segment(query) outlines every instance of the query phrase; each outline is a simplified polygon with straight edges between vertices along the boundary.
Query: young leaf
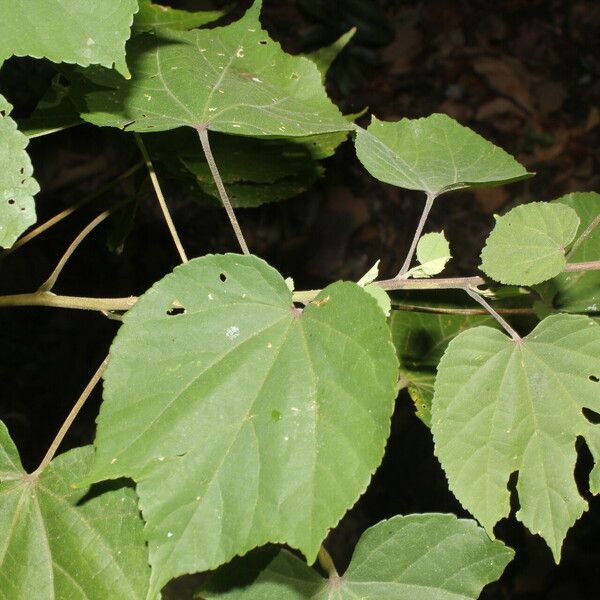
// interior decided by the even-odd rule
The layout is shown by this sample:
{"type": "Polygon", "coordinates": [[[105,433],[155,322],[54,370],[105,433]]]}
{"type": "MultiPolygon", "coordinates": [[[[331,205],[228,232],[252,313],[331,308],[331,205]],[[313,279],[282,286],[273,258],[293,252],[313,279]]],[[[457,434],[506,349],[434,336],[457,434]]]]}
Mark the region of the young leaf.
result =
{"type": "Polygon", "coordinates": [[[160,29],[153,35],[144,34],[136,37],[128,44],[127,55],[133,77],[125,82],[105,72],[91,76],[94,82],[112,89],[97,90],[85,94],[86,109],[82,117],[97,125],[120,127],[135,131],[161,131],[183,126],[200,127],[238,135],[265,136],[306,136],[312,134],[351,130],[354,126],[344,118],[338,108],[329,100],[321,83],[318,69],[309,59],[287,55],[261,28],[259,17],[261,0],[256,0],[242,19],[226,27],[182,32],[160,29]]]}
{"type": "Polygon", "coordinates": [[[485,533],[474,521],[457,519],[454,515],[440,514],[421,514],[395,517],[379,523],[366,531],[358,542],[351,563],[342,578],[334,575],[325,580],[298,558],[285,550],[281,551],[265,565],[258,564],[243,568],[253,557],[239,559],[216,572],[199,593],[207,600],[356,600],[476,600],[485,585],[499,578],[515,553],[498,541],[491,541],[485,533]]]}
{"type": "MultiPolygon", "coordinates": [[[[588,507],[579,494],[574,479],[576,456],[575,442],[579,435],[585,439],[596,461],[600,458],[600,438],[598,427],[585,418],[584,409],[600,412],[600,326],[584,316],[556,315],[545,319],[520,343],[516,343],[500,332],[486,327],[478,327],[462,333],[451,342],[439,365],[432,410],[432,427],[437,455],[447,475],[450,488],[465,507],[492,533],[494,525],[510,511],[508,483],[510,475],[518,471],[517,489],[520,506],[517,516],[531,531],[543,536],[558,563],[562,544],[568,530],[588,507]]],[[[600,492],[600,468],[597,463],[589,479],[592,493],[600,492]]]]}
{"type": "Polygon", "coordinates": [[[137,34],[150,31],[156,30],[160,28],[168,28],[174,30],[187,30],[199,27],[215,21],[224,15],[224,11],[199,11],[191,12],[184,10],[175,9],[171,7],[155,4],[150,0],[138,0],[139,6],[139,12],[135,15],[132,28],[133,32],[137,34]]]}
{"type": "Polygon", "coordinates": [[[395,310],[392,314],[390,321],[390,327],[400,363],[400,372],[408,383],[408,391],[415,405],[417,415],[427,426],[431,428],[431,407],[437,366],[449,342],[460,333],[472,327],[481,325],[498,326],[497,321],[489,315],[434,314],[425,312],[395,310]]]}
{"type": "Polygon", "coordinates": [[[579,227],[579,219],[576,212],[566,205],[535,202],[529,204],[517,206],[501,217],[496,217],[496,223],[481,254],[482,263],[480,267],[489,277],[504,284],[525,285],[533,285],[549,279],[562,272],[566,264],[565,249],[573,240],[579,227]]]}
{"type": "Polygon", "coordinates": [[[223,255],[199,258],[182,265],[151,288],[127,314],[111,350],[111,362],[105,374],[104,402],[98,418],[97,455],[89,481],[126,476],[135,479],[145,520],[153,577],[151,589],[156,592],[173,576],[211,569],[266,542],[283,542],[299,549],[313,562],[324,537],[362,493],[383,455],[397,388],[397,363],[385,318],[375,301],[356,284],[341,281],[328,287],[302,311],[293,306],[291,294],[283,278],[259,258],[223,255]]]}
{"type": "MultiPolygon", "coordinates": [[[[600,312],[600,271],[563,272],[544,284],[536,288],[554,309],[564,312],[600,312]]],[[[562,204],[575,210],[580,220],[580,224],[575,237],[575,243],[600,215],[600,194],[593,192],[576,192],[564,196],[552,202],[562,204]]],[[[600,259],[600,225],[596,225],[569,256],[567,262],[582,262],[600,259]]]]}
{"type": "Polygon", "coordinates": [[[39,186],[36,180],[32,177],[33,169],[28,155],[25,149],[28,143],[27,137],[17,130],[16,123],[9,117],[12,107],[0,94],[0,247],[9,248],[25,230],[36,221],[35,207],[33,197],[39,190],[39,186]]]}
{"type": "Polygon", "coordinates": [[[447,262],[452,258],[448,241],[446,239],[443,232],[439,233],[431,233],[423,235],[419,240],[416,250],[418,260],[420,265],[409,270],[406,274],[407,277],[424,278],[430,277],[439,273],[444,269],[447,262]]]}
{"type": "Polygon", "coordinates": [[[26,474],[21,465],[17,451],[4,424],[0,421],[0,530],[2,534],[0,557],[0,597],[7,600],[26,600],[40,598],[104,600],[109,597],[130,600],[146,599],[150,572],[147,562],[147,550],[143,537],[143,525],[133,490],[125,487],[106,492],[86,500],[87,489],[73,489],[72,483],[87,474],[93,455],[92,447],[79,448],[59,456],[38,476],[26,474]]]}
{"type": "Polygon", "coordinates": [[[434,196],[457,189],[499,185],[520,180],[532,176],[507,153],[444,114],[434,114],[428,117],[414,120],[404,119],[397,122],[383,122],[374,117],[367,130],[357,127],[355,145],[358,158],[372,175],[382,181],[404,188],[423,191],[434,196]]]}
{"type": "Polygon", "coordinates": [[[138,9],[137,0],[90,0],[83,2],[79,0],[12,0],[9,8],[5,6],[0,23],[0,61],[14,55],[48,59],[56,63],[65,62],[86,66],[97,64],[110,68],[114,65],[118,71],[124,75],[128,73],[125,57],[125,43],[129,37],[134,14],[138,9]]]}

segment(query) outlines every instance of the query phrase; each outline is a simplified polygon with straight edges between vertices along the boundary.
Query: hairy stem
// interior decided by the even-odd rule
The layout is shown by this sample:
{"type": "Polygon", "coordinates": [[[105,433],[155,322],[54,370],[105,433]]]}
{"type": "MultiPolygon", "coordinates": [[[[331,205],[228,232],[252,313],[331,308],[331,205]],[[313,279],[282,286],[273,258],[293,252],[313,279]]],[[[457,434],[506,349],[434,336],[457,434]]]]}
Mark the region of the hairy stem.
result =
{"type": "Polygon", "coordinates": [[[338,573],[332,558],[327,550],[324,545],[321,545],[318,555],[318,560],[319,564],[326,574],[330,577],[339,577],[338,573]]]}
{"type": "Polygon", "coordinates": [[[522,342],[522,339],[516,331],[482,296],[469,287],[464,287],[465,292],[483,307],[492,316],[493,316],[502,327],[511,337],[516,342],[522,342]]]}
{"type": "Polygon", "coordinates": [[[136,141],[142,155],[146,166],[156,195],[166,223],[182,262],[184,263],[188,262],[188,259],[176,229],[170,213],[151,160],[140,134],[134,133],[136,141]]]}
{"type": "Polygon", "coordinates": [[[0,296],[0,307],[39,306],[98,311],[122,311],[129,310],[136,302],[138,298],[134,296],[117,298],[100,298],[57,295],[51,292],[35,292],[35,293],[0,296]]]}
{"type": "Polygon", "coordinates": [[[567,261],[587,238],[588,238],[593,231],[600,223],[600,214],[598,214],[590,223],[582,233],[576,240],[571,247],[569,251],[566,256],[567,261]]]}
{"type": "Polygon", "coordinates": [[[49,229],[70,215],[78,209],[93,200],[99,197],[136,172],[144,165],[144,161],[140,161],[113,180],[109,182],[96,191],[87,196],[72,206],[67,208],[29,232],[15,242],[12,247],[3,251],[3,255],[10,254],[18,248],[23,246],[36,237],[49,229]]]}
{"type": "Polygon", "coordinates": [[[436,195],[428,191],[426,198],[426,203],[417,226],[411,245],[403,265],[396,277],[399,278],[403,277],[409,269],[419,240],[421,236],[423,229],[435,199],[436,195]]]}
{"type": "Polygon", "coordinates": [[[228,196],[212,153],[209,140],[207,127],[196,127],[206,159],[217,188],[218,192],[231,224],[238,242],[244,255],[249,255],[250,253],[241,229],[228,196]]]}
{"type": "Polygon", "coordinates": [[[69,413],[51,444],[46,454],[38,467],[31,475],[36,477],[46,468],[53,458],[65,436],[82,407],[100,379],[108,364],[109,360],[109,356],[107,356],[98,368],[88,383],[73,407],[69,413]]]}
{"type": "Polygon", "coordinates": [[[38,289],[39,292],[45,292],[50,291],[55,284],[61,272],[69,259],[80,244],[94,228],[102,222],[113,212],[114,207],[103,212],[91,221],[76,237],[71,243],[46,281],[38,289]]]}

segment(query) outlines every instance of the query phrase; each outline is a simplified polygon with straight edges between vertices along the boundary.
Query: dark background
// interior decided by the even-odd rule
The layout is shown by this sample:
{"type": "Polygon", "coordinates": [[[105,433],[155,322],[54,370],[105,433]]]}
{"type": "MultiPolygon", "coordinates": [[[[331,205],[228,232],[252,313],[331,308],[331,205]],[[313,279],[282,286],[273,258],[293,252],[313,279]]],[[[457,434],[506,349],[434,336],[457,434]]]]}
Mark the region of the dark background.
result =
{"type": "MultiPolygon", "coordinates": [[[[445,112],[515,155],[536,177],[520,184],[446,196],[436,204],[426,229],[446,230],[455,256],[448,274],[474,274],[483,242],[493,223],[492,215],[524,201],[549,200],[571,191],[600,190],[600,129],[600,3],[590,0],[425,1],[345,0],[264,0],[263,24],[288,52],[306,52],[331,42],[354,25],[359,31],[329,72],[328,91],[345,113],[367,108],[380,119],[391,120],[445,112]]],[[[341,278],[357,279],[380,257],[384,275],[392,275],[400,266],[424,202],[421,196],[373,180],[357,161],[348,142],[328,161],[326,179],[297,198],[237,213],[251,249],[296,281],[296,288],[317,287],[341,278]]],[[[78,395],[107,352],[119,324],[95,313],[39,308],[13,308],[0,311],[1,373],[0,415],[16,441],[27,469],[35,468],[78,395]]],[[[139,295],[179,262],[154,199],[140,173],[13,254],[0,258],[0,294],[32,292],[44,281],[72,238],[110,202],[140,190],[142,197],[134,227],[120,256],[107,250],[107,239],[116,224],[106,221],[85,241],[63,271],[55,289],[56,293],[105,297],[139,295]]],[[[347,515],[327,543],[340,570],[346,567],[358,537],[367,526],[392,515],[431,511],[452,512],[467,516],[447,489],[445,478],[434,456],[430,433],[415,416],[407,396],[399,399],[386,456],[367,493],[347,515]]],[[[600,501],[591,499],[591,508],[568,534],[560,566],[556,566],[547,547],[512,518],[497,526],[497,534],[518,552],[500,581],[487,587],[481,598],[527,600],[592,599],[600,587],[600,501]]],[[[139,159],[130,135],[83,125],[54,135],[32,140],[29,149],[43,192],[37,197],[38,222],[42,222],[118,175],[139,159]]],[[[167,197],[189,256],[238,250],[223,211],[200,207],[191,194],[164,176],[167,197]]],[[[48,84],[53,69],[41,60],[11,59],[0,74],[0,89],[15,105],[14,116],[27,116],[48,84]]],[[[100,395],[97,389],[67,436],[63,449],[92,442],[100,395]]],[[[587,480],[592,461],[583,443],[576,473],[582,494],[589,499],[587,480]]],[[[170,2],[193,9],[210,7],[210,2],[170,2]]],[[[248,2],[238,2],[231,16],[239,16],[248,2]]]]}

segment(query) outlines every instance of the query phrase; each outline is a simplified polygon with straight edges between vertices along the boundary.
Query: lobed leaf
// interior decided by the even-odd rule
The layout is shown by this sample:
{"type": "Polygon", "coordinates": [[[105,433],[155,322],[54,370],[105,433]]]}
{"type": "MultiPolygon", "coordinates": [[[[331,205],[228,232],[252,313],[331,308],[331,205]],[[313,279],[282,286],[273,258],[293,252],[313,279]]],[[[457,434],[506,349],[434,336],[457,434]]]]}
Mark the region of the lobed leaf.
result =
{"type": "Polygon", "coordinates": [[[106,72],[91,73],[94,82],[106,88],[85,93],[83,118],[97,125],[125,128],[134,131],[160,131],[184,126],[207,127],[211,130],[239,135],[264,136],[300,136],[352,130],[352,126],[329,99],[321,83],[320,74],[313,62],[306,58],[287,55],[261,28],[259,17],[261,0],[256,0],[242,19],[227,26],[209,30],[179,31],[160,29],[154,35],[144,34],[137,36],[128,44],[127,54],[133,79],[125,82],[106,72]]]}
{"type": "Polygon", "coordinates": [[[89,481],[126,476],[134,478],[144,516],[153,572],[151,590],[156,593],[173,576],[211,569],[268,541],[286,543],[301,550],[312,562],[327,532],[363,492],[383,455],[397,388],[397,364],[385,318],[375,301],[355,283],[339,283],[329,286],[302,311],[293,306],[289,287],[278,273],[257,257],[222,255],[191,260],[153,286],[127,314],[111,349],[112,358],[105,375],[105,395],[98,421],[96,458],[89,481]]]}
{"type": "Polygon", "coordinates": [[[10,0],[10,8],[4,8],[0,24],[0,61],[14,55],[48,59],[56,63],[65,62],[86,66],[97,64],[110,68],[114,65],[121,74],[128,75],[125,59],[125,43],[129,37],[134,14],[138,11],[137,0],[23,0],[10,0]]]}
{"type": "MultiPolygon", "coordinates": [[[[495,524],[510,512],[508,482],[511,474],[518,473],[517,489],[520,506],[517,516],[531,531],[543,536],[558,563],[562,544],[568,530],[588,507],[579,493],[574,478],[577,437],[581,436],[585,439],[596,462],[600,456],[600,437],[597,426],[587,419],[585,410],[600,412],[600,326],[585,316],[555,315],[545,319],[520,343],[516,343],[500,332],[486,327],[478,327],[462,333],[450,343],[439,365],[432,408],[432,424],[436,453],[447,475],[450,488],[465,508],[477,518],[491,535],[495,524]]],[[[600,491],[600,469],[597,462],[589,478],[592,494],[600,491]]]]}
{"type": "Polygon", "coordinates": [[[381,522],[367,530],[359,540],[349,567],[343,576],[331,576],[327,581],[292,554],[284,550],[273,556],[237,560],[218,571],[200,592],[205,600],[357,600],[476,600],[485,584],[498,579],[513,556],[513,551],[500,542],[490,540],[482,529],[473,521],[457,519],[454,515],[436,514],[423,514],[394,517],[381,522]]]}
{"type": "Polygon", "coordinates": [[[480,268],[491,278],[504,284],[531,285],[550,279],[563,271],[566,264],[565,249],[573,240],[577,232],[580,222],[576,212],[566,205],[538,202],[517,206],[501,217],[496,217],[496,223],[482,251],[480,268]]]}
{"type": "Polygon", "coordinates": [[[30,159],[26,151],[28,140],[17,128],[16,122],[9,116],[13,107],[0,94],[0,246],[6,248],[11,247],[18,237],[31,225],[36,221],[35,207],[33,197],[39,190],[39,186],[36,180],[32,177],[33,169],[30,159]]]}
{"type": "Polygon", "coordinates": [[[141,600],[146,598],[149,576],[147,552],[142,533],[143,527],[133,490],[124,487],[86,498],[87,489],[74,490],[72,483],[87,474],[93,455],[92,447],[79,448],[55,458],[39,476],[26,474],[21,465],[17,451],[4,424],[0,421],[0,528],[2,535],[0,546],[0,599],[5,600],[29,600],[33,598],[62,600],[119,598],[125,600],[141,600]]]}
{"type": "Polygon", "coordinates": [[[357,128],[355,143],[357,156],[371,175],[384,182],[408,189],[423,191],[434,196],[457,189],[499,185],[524,179],[533,176],[509,154],[444,114],[433,114],[428,117],[417,119],[403,119],[397,122],[383,122],[374,117],[368,129],[357,128]]]}

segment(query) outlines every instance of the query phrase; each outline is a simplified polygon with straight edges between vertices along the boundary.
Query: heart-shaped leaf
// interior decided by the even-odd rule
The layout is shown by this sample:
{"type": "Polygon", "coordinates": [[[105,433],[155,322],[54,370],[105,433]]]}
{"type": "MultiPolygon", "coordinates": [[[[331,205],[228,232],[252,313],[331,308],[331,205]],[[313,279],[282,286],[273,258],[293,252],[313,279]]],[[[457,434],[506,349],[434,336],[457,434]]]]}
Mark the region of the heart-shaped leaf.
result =
{"type": "Polygon", "coordinates": [[[0,94],[0,247],[9,248],[23,232],[36,221],[35,207],[33,197],[39,190],[39,185],[32,176],[33,170],[30,159],[25,149],[28,143],[27,137],[17,130],[16,124],[10,116],[12,107],[0,94]]]}
{"type": "Polygon", "coordinates": [[[395,517],[379,523],[366,531],[359,541],[348,569],[342,577],[334,575],[326,580],[291,553],[282,550],[272,558],[267,555],[253,560],[253,556],[236,560],[213,575],[200,593],[207,600],[470,600],[476,600],[486,584],[498,579],[513,556],[513,551],[500,542],[490,540],[483,530],[473,521],[457,519],[454,515],[436,514],[422,514],[395,517]],[[259,564],[247,564],[251,561],[259,564]]]}
{"type": "Polygon", "coordinates": [[[351,130],[354,126],[343,117],[339,110],[329,99],[321,83],[320,73],[314,63],[307,58],[289,56],[262,30],[259,19],[261,0],[257,0],[242,19],[225,27],[184,32],[161,29],[154,35],[138,35],[128,45],[126,52],[133,79],[125,82],[106,72],[90,75],[97,84],[111,88],[87,93],[83,99],[87,107],[82,116],[93,124],[126,128],[135,131],[161,131],[183,126],[207,127],[211,130],[241,135],[262,136],[303,136],[330,132],[351,130]]]}
{"type": "Polygon", "coordinates": [[[51,599],[62,600],[81,598],[96,600],[115,598],[126,600],[146,600],[150,570],[147,563],[147,550],[143,537],[143,524],[138,511],[135,493],[129,488],[119,488],[86,499],[87,489],[74,489],[72,484],[88,472],[94,450],[88,446],[68,452],[54,459],[40,475],[29,475],[24,472],[16,449],[4,425],[0,421],[0,529],[2,536],[0,547],[0,598],[7,600],[51,599]]]}
{"type": "MultiPolygon", "coordinates": [[[[511,474],[518,472],[517,488],[520,506],[517,516],[531,531],[543,536],[558,563],[562,544],[568,530],[588,507],[578,491],[574,478],[577,437],[584,437],[596,461],[600,458],[600,429],[586,418],[585,409],[600,413],[600,326],[585,316],[555,315],[545,319],[522,342],[515,342],[499,331],[480,326],[462,333],[450,343],[438,367],[432,411],[432,427],[437,455],[447,475],[450,488],[462,504],[492,533],[495,524],[510,512],[508,482],[511,474]]],[[[589,479],[592,493],[600,492],[600,469],[597,462],[589,479]]]]}
{"type": "Polygon", "coordinates": [[[383,122],[374,117],[367,131],[358,127],[355,143],[358,158],[372,175],[382,181],[404,188],[423,191],[433,196],[457,189],[499,185],[524,179],[532,175],[507,153],[444,114],[433,114],[428,117],[414,120],[404,119],[397,122],[383,122]]]}
{"type": "Polygon", "coordinates": [[[137,0],[11,0],[10,7],[4,7],[0,21],[0,61],[14,55],[48,59],[56,63],[65,62],[86,66],[97,64],[110,68],[114,65],[123,75],[128,73],[125,58],[125,42],[129,39],[133,16],[138,10],[137,0]]]}
{"type": "Polygon", "coordinates": [[[574,239],[580,222],[576,212],[571,208],[562,204],[553,204],[541,202],[535,202],[529,204],[517,206],[501,217],[497,217],[495,226],[488,238],[481,254],[481,268],[489,277],[504,284],[531,285],[539,283],[557,275],[563,270],[566,264],[565,249],[574,239]]]}
{"type": "Polygon", "coordinates": [[[448,261],[452,258],[449,245],[443,233],[432,232],[424,235],[419,239],[416,250],[419,265],[409,270],[406,274],[407,277],[424,278],[433,276],[443,271],[448,261]]]}
{"type": "Polygon", "coordinates": [[[145,293],[127,315],[111,349],[111,361],[106,372],[104,401],[98,418],[97,453],[90,480],[127,476],[135,479],[146,526],[155,591],[176,575],[211,569],[266,542],[284,542],[301,550],[312,562],[323,538],[364,490],[382,458],[397,388],[397,363],[385,317],[373,298],[353,282],[331,284],[303,311],[293,306],[289,287],[278,273],[257,257],[205,256],[180,266],[145,293]]]}

